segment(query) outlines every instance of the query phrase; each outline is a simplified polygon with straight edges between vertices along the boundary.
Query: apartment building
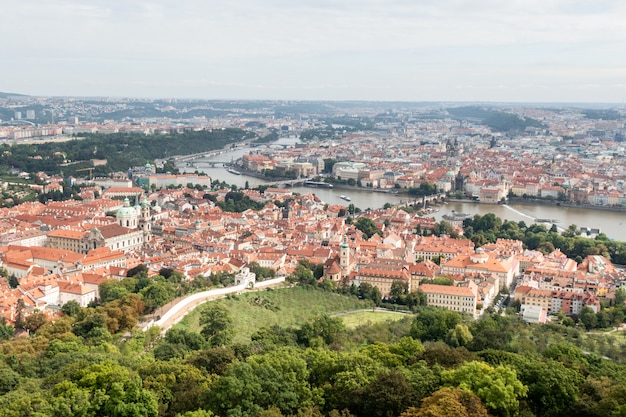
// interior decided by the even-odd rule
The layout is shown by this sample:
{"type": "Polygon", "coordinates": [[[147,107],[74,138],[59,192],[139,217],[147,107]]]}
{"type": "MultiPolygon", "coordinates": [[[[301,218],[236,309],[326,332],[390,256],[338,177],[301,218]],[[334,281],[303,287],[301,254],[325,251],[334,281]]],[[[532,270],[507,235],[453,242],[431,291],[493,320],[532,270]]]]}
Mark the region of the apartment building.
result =
{"type": "Polygon", "coordinates": [[[501,288],[509,288],[513,282],[514,277],[519,273],[519,262],[513,259],[498,259],[496,254],[486,254],[483,248],[477,248],[473,254],[469,255],[460,255],[448,261],[441,265],[441,273],[447,275],[460,275],[465,276],[477,274],[482,274],[486,275],[493,274],[499,278],[501,288]]]}
{"type": "Polygon", "coordinates": [[[475,314],[477,302],[477,286],[472,281],[468,281],[466,286],[452,286],[429,284],[423,284],[418,288],[427,295],[427,305],[471,314],[475,314]]]}
{"type": "Polygon", "coordinates": [[[363,268],[356,273],[354,280],[357,285],[361,285],[363,283],[367,283],[379,289],[383,297],[387,297],[390,295],[392,286],[394,281],[405,282],[410,286],[410,272],[406,269],[396,270],[392,269],[372,268],[363,268]]]}
{"type": "Polygon", "coordinates": [[[564,291],[535,289],[527,286],[521,286],[515,292],[515,299],[520,301],[522,304],[541,307],[549,314],[556,314],[561,310],[568,315],[578,315],[583,307],[588,306],[596,312],[600,311],[600,305],[598,299],[594,294],[588,293],[576,293],[564,291]]]}

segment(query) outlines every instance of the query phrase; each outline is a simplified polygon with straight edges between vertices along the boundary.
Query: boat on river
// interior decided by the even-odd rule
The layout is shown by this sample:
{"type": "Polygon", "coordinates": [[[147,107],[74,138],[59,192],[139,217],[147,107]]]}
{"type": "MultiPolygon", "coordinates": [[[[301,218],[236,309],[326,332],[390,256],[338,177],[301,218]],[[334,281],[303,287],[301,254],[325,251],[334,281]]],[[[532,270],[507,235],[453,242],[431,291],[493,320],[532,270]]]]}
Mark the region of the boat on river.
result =
{"type": "Polygon", "coordinates": [[[333,188],[333,184],[325,183],[327,182],[311,181],[306,181],[302,184],[307,187],[326,188],[333,188]]]}
{"type": "Polygon", "coordinates": [[[351,198],[345,195],[341,195],[340,198],[346,201],[351,201],[351,198]]]}
{"type": "Polygon", "coordinates": [[[236,170],[237,169],[232,168],[228,168],[227,171],[232,174],[237,175],[241,175],[241,172],[236,170]]]}
{"type": "Polygon", "coordinates": [[[466,219],[472,217],[472,215],[467,213],[460,212],[454,211],[456,210],[451,210],[451,212],[443,215],[442,217],[444,220],[453,221],[461,221],[466,219]]]}

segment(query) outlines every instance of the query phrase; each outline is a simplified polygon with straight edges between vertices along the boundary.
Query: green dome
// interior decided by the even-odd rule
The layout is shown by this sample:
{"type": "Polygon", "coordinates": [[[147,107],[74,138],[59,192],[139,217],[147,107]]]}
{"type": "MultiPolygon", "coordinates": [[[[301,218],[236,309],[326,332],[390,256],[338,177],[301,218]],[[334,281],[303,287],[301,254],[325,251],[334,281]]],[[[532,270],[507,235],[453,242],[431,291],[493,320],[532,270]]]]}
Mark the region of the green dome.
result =
{"type": "Polygon", "coordinates": [[[136,209],[130,206],[130,202],[128,198],[124,199],[123,207],[119,209],[116,213],[116,218],[127,217],[131,217],[136,216],[136,209]]]}

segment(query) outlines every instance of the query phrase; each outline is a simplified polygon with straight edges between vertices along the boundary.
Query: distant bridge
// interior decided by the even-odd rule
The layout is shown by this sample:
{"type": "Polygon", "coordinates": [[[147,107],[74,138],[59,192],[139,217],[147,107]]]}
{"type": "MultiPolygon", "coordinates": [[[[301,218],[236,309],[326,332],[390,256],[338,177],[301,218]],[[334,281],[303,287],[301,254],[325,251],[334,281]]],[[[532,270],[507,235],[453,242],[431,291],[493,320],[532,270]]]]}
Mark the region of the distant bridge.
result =
{"type": "Polygon", "coordinates": [[[444,202],[446,197],[446,193],[440,193],[438,194],[434,194],[429,196],[425,196],[417,197],[411,200],[404,202],[401,199],[400,203],[396,204],[395,207],[407,207],[412,206],[416,211],[425,207],[427,203],[435,204],[444,202]]]}
{"type": "Polygon", "coordinates": [[[13,120],[0,122],[0,125],[6,125],[10,126],[15,125],[23,125],[36,126],[35,123],[25,120],[20,120],[13,120]]]}
{"type": "Polygon", "coordinates": [[[223,167],[229,166],[233,164],[233,161],[204,161],[200,162],[187,162],[187,166],[192,167],[197,167],[199,168],[208,166],[212,168],[218,166],[225,166],[223,167]]]}
{"type": "Polygon", "coordinates": [[[266,183],[262,184],[265,186],[266,185],[272,187],[279,187],[283,188],[292,187],[296,185],[300,185],[304,184],[304,182],[313,180],[311,179],[313,178],[298,178],[300,179],[295,179],[291,180],[285,179],[266,183]]]}
{"type": "Polygon", "coordinates": [[[217,150],[192,154],[186,155],[179,155],[171,157],[174,161],[179,162],[186,162],[194,159],[210,157],[218,155],[228,151],[223,149],[221,150],[217,150]]]}

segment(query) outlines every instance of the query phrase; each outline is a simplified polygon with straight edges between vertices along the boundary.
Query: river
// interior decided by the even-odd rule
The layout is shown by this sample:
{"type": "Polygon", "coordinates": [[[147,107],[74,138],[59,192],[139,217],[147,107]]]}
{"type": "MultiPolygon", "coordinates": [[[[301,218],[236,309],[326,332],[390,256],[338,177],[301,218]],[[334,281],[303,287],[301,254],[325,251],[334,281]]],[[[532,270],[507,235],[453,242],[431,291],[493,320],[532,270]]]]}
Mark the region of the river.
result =
{"type": "MultiPolygon", "coordinates": [[[[551,205],[536,205],[514,204],[500,205],[473,203],[447,202],[434,216],[437,220],[441,220],[441,216],[452,211],[481,215],[492,213],[501,218],[516,221],[523,221],[530,225],[536,219],[551,219],[558,220],[557,228],[561,231],[574,223],[578,228],[585,227],[592,229],[598,229],[610,238],[621,241],[626,241],[626,213],[609,211],[588,209],[576,207],[567,207],[551,205]]],[[[546,224],[549,229],[552,224],[546,224]]]]}
{"type": "MultiPolygon", "coordinates": [[[[560,231],[572,224],[582,227],[598,229],[610,238],[621,241],[626,241],[626,213],[588,209],[576,207],[569,207],[546,205],[529,205],[517,204],[499,205],[475,203],[449,202],[441,206],[433,215],[439,222],[443,215],[454,211],[463,213],[484,215],[490,212],[501,218],[516,221],[523,221],[530,225],[536,219],[550,219],[559,220],[556,224],[560,231]]],[[[293,187],[293,191],[301,194],[313,193],[328,204],[347,204],[351,203],[363,210],[370,208],[381,208],[387,203],[395,204],[407,201],[407,196],[389,194],[369,191],[365,189],[343,189],[339,188],[327,189],[300,187],[293,187]],[[349,202],[339,197],[344,194],[350,198],[349,202]]],[[[231,162],[250,152],[252,148],[241,148],[233,150],[226,151],[218,155],[206,158],[200,158],[193,161],[193,166],[183,162],[177,166],[183,172],[203,171],[214,180],[218,180],[241,187],[245,186],[247,182],[250,188],[265,184],[265,180],[244,175],[237,175],[229,172],[221,165],[211,166],[211,162],[231,162]]],[[[274,144],[281,145],[292,145],[299,140],[292,138],[282,138],[274,144]]]]}

